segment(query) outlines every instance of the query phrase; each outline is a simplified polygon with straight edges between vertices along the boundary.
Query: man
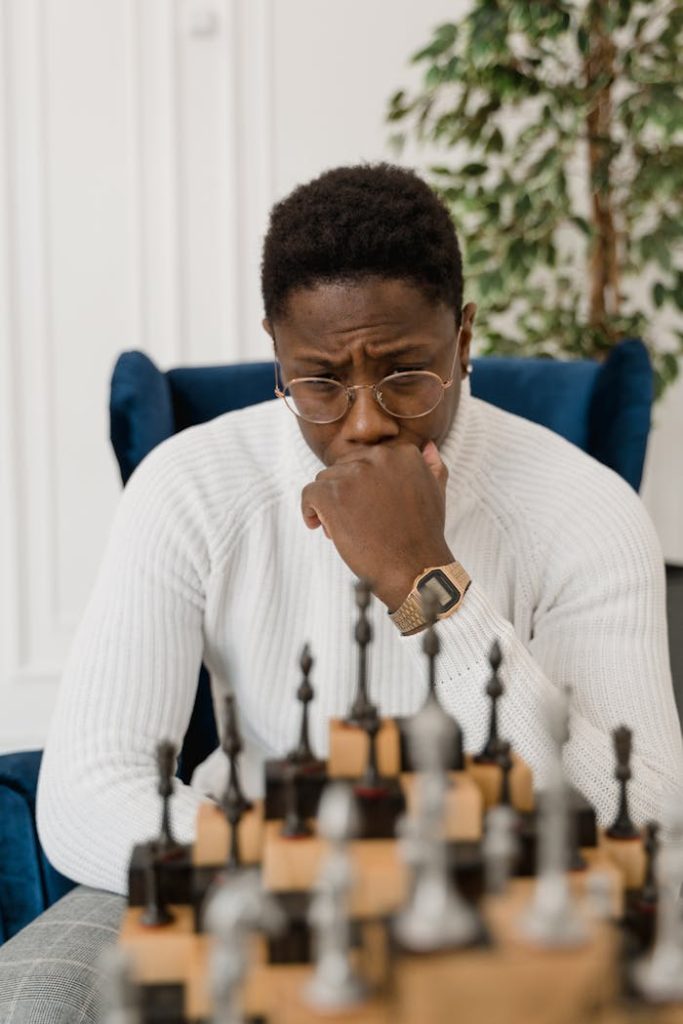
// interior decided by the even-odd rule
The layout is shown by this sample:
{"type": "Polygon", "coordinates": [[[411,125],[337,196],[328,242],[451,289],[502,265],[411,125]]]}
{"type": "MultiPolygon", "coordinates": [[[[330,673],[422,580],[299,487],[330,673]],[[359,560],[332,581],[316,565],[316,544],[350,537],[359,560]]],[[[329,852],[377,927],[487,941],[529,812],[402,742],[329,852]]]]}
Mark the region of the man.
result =
{"type": "MultiPolygon", "coordinates": [[[[299,711],[294,697],[298,650],[309,640],[316,660],[312,731],[316,749],[324,751],[327,719],[346,712],[354,689],[353,579],[367,577],[376,597],[370,667],[371,696],[384,714],[409,713],[424,700],[418,592],[429,575],[442,603],[438,693],[463,726],[467,748],[476,750],[484,741],[488,710],[484,692],[491,644],[498,639],[504,656],[501,728],[542,779],[549,751],[543,712],[570,685],[572,710],[566,769],[606,822],[617,807],[610,730],[621,722],[635,728],[631,805],[638,822],[660,816],[663,794],[681,780],[681,745],[669,674],[661,560],[654,532],[637,498],[623,481],[556,435],[471,398],[467,380],[475,307],[463,302],[460,252],[449,214],[428,187],[409,171],[383,165],[331,170],[275,206],[264,248],[262,278],[266,328],[275,346],[278,401],[230,414],[184,432],[153,451],[133,476],[124,493],[100,574],[69,659],[46,753],[38,800],[39,829],[49,858],[67,875],[89,886],[124,894],[129,850],[158,827],[153,747],[162,736],[180,744],[191,712],[199,663],[205,660],[217,690],[233,688],[246,741],[246,788],[257,790],[262,758],[285,753],[296,736],[299,711]]],[[[190,841],[200,792],[180,785],[172,806],[176,835],[190,841]]],[[[122,901],[79,889],[80,916],[89,912],[115,922],[122,901]]],[[[198,770],[197,788],[216,792],[220,756],[198,770]]]]}

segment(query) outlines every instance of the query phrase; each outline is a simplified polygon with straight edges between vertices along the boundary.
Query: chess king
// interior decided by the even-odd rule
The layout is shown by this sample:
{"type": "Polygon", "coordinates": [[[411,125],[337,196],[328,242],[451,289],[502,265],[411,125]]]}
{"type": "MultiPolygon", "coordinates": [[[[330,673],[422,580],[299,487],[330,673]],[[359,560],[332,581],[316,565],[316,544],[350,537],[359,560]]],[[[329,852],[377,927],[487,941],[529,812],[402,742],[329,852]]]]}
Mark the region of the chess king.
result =
{"type": "MultiPolygon", "coordinates": [[[[630,764],[630,811],[636,823],[660,819],[665,795],[681,783],[681,743],[670,679],[664,611],[663,564],[652,527],[637,497],[624,482],[560,437],[471,396],[469,377],[476,309],[464,297],[461,255],[448,210],[425,183],[409,170],[382,164],[337,168],[296,189],[273,208],[262,259],[263,323],[273,343],[275,400],[220,417],[165,441],[144,460],[124,490],[98,579],[67,664],[45,755],[38,796],[38,830],[55,867],[83,885],[49,913],[110,925],[93,936],[86,926],[71,925],[60,952],[71,984],[54,984],[54,1021],[70,1018],[63,1004],[93,987],[92,965],[121,913],[125,888],[131,848],[154,832],[159,815],[154,744],[164,738],[180,748],[191,714],[200,662],[208,666],[216,697],[234,694],[244,736],[244,798],[256,797],[263,761],[284,756],[296,739],[299,711],[290,694],[301,645],[308,640],[316,658],[316,699],[310,708],[310,742],[324,757],[329,719],[347,714],[356,685],[352,581],[363,576],[374,591],[371,701],[385,715],[411,715],[424,701],[421,594],[428,590],[438,603],[440,654],[434,690],[461,725],[468,752],[483,749],[490,723],[485,688],[493,643],[502,650],[505,693],[500,729],[541,780],[554,769],[544,713],[570,687],[570,729],[563,755],[570,781],[595,807],[603,825],[616,817],[611,730],[622,722],[637,728],[630,764]]],[[[174,839],[190,843],[201,797],[225,792],[225,757],[220,751],[197,770],[191,786],[176,785],[172,801],[174,839]]],[[[35,927],[26,929],[21,957],[7,968],[23,991],[39,991],[44,964],[35,927]]]]}

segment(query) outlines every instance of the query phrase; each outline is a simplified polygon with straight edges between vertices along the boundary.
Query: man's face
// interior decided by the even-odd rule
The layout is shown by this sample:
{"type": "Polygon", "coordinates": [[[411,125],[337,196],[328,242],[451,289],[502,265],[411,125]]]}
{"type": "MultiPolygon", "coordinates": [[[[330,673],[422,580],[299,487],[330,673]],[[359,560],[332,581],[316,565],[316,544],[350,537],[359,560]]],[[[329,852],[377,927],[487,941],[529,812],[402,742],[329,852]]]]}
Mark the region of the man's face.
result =
{"type": "Polygon", "coordinates": [[[457,326],[453,311],[441,303],[433,305],[417,286],[401,281],[369,278],[353,283],[322,283],[296,290],[288,298],[285,314],[272,323],[264,320],[264,326],[273,338],[284,384],[298,377],[328,376],[347,385],[376,383],[391,373],[410,370],[430,370],[446,381],[453,375],[453,385],[444,391],[443,399],[431,413],[416,419],[397,419],[381,408],[370,389],[358,390],[346,415],[331,424],[315,424],[299,419],[301,431],[310,448],[327,467],[362,446],[392,441],[414,444],[421,449],[431,439],[439,446],[448,432],[458,407],[461,381],[467,370],[474,305],[465,306],[456,360],[457,326]]]}

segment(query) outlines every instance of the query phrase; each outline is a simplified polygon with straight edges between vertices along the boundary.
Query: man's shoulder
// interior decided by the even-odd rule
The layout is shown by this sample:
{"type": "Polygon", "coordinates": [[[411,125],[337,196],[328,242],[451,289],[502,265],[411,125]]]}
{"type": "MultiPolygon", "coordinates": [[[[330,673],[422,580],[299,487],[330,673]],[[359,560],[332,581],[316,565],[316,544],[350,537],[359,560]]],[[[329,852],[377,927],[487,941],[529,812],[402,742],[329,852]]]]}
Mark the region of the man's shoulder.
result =
{"type": "Polygon", "coordinates": [[[190,427],[163,441],[145,457],[132,475],[126,490],[137,503],[153,501],[184,518],[194,520],[210,530],[212,523],[233,519],[252,502],[262,503],[270,500],[282,492],[292,448],[292,425],[278,401],[267,402],[223,414],[205,423],[190,427]]]}
{"type": "Polygon", "coordinates": [[[542,530],[547,527],[554,529],[567,516],[573,515],[596,524],[627,518],[648,523],[647,514],[637,495],[625,480],[574,444],[548,428],[475,399],[475,414],[485,441],[482,460],[477,473],[477,488],[485,499],[499,508],[506,503],[515,514],[527,517],[529,525],[542,530]]]}

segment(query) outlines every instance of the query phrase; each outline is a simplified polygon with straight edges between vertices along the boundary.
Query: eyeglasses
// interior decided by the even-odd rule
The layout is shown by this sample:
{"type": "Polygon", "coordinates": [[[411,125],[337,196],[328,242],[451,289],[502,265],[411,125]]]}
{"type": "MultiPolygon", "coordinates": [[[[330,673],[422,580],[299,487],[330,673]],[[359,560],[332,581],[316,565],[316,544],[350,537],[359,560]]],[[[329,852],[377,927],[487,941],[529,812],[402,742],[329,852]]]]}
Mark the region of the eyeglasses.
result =
{"type": "Polygon", "coordinates": [[[363,384],[348,386],[337,381],[320,377],[295,378],[280,387],[275,362],[275,395],[284,400],[288,408],[299,418],[315,424],[330,424],[344,417],[354,400],[358,390],[371,389],[374,398],[383,410],[392,416],[402,419],[416,419],[430,414],[442,401],[445,391],[452,386],[459,345],[456,345],[456,351],[449,378],[445,381],[437,374],[430,371],[403,371],[390,374],[374,384],[363,384]]]}

